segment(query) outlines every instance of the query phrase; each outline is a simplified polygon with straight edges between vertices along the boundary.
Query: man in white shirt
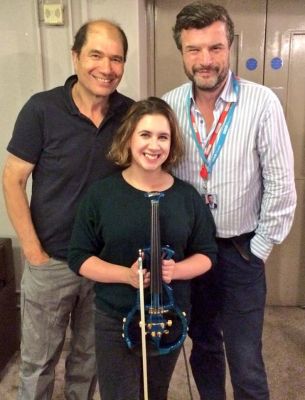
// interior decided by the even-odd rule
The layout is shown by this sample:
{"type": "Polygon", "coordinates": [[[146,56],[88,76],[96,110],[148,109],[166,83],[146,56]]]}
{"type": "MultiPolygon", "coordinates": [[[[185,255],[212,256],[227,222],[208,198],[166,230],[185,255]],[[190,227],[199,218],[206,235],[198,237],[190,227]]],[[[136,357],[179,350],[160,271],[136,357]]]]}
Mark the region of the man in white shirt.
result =
{"type": "Polygon", "coordinates": [[[262,334],[266,289],[264,265],[273,246],[284,240],[292,225],[296,201],[293,166],[293,154],[283,111],[279,101],[271,90],[263,86],[235,77],[230,68],[230,49],[234,36],[234,25],[226,10],[220,6],[199,2],[195,2],[184,7],[177,16],[176,24],[173,30],[177,47],[181,51],[185,72],[190,81],[162,96],[175,111],[184,134],[186,145],[186,157],[174,172],[179,177],[192,183],[202,195],[204,202],[210,192],[217,196],[217,207],[211,209],[216,223],[219,252],[218,264],[208,273],[194,280],[192,290],[192,312],[190,330],[193,346],[190,360],[194,376],[201,398],[207,400],[225,400],[225,368],[224,343],[234,392],[234,400],[269,400],[269,393],[266,374],[262,356],[262,334]]]}

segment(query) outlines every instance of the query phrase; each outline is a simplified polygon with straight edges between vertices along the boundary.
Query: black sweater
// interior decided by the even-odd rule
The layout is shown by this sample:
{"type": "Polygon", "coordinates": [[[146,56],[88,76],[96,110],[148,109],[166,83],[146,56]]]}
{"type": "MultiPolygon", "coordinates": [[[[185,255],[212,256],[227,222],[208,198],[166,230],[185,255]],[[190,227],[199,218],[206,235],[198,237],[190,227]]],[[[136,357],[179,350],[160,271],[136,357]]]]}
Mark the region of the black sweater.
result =
{"type": "MultiPolygon", "coordinates": [[[[119,172],[93,185],[90,189],[80,205],[73,229],[68,260],[70,268],[77,273],[85,260],[94,255],[108,262],[129,267],[134,263],[138,256],[138,250],[150,246],[150,212],[151,204],[144,192],[136,189],[127,183],[119,172]]],[[[214,264],[217,250],[214,238],[215,234],[215,227],[212,215],[200,196],[192,186],[175,178],[173,186],[164,192],[164,196],[160,200],[159,208],[160,220],[160,233],[162,245],[169,245],[175,253],[173,257],[175,261],[180,261],[189,256],[196,253],[206,254],[214,264]]],[[[98,308],[109,314],[120,318],[131,310],[135,303],[137,290],[130,285],[113,283],[96,283],[96,304],[98,308]]],[[[189,286],[189,281],[174,281],[171,283],[176,304],[183,310],[188,310],[190,301],[189,286]]]]}

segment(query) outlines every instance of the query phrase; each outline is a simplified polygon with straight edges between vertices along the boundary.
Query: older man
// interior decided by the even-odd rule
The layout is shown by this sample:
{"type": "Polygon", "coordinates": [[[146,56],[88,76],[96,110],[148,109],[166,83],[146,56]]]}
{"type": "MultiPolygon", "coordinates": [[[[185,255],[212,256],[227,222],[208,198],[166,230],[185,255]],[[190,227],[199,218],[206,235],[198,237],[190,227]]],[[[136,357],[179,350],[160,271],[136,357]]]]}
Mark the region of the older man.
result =
{"type": "Polygon", "coordinates": [[[111,173],[116,168],[106,157],[114,134],[123,116],[133,101],[115,91],[123,75],[128,46],[125,34],[119,26],[106,20],[98,20],[87,23],[77,32],[72,49],[72,54],[76,75],[69,77],[64,86],[33,95],[22,109],[17,119],[12,138],[8,145],[9,155],[4,169],[3,182],[8,213],[17,234],[26,259],[21,286],[22,327],[20,400],[40,400],[51,399],[54,385],[54,369],[59,359],[64,342],[67,327],[70,320],[71,336],[70,351],[66,361],[65,399],[92,399],[96,384],[92,297],[92,283],[72,272],[67,265],[67,250],[76,209],[80,199],[90,183],[111,173]],[[30,207],[26,193],[26,187],[30,174],[33,180],[30,207]]]}

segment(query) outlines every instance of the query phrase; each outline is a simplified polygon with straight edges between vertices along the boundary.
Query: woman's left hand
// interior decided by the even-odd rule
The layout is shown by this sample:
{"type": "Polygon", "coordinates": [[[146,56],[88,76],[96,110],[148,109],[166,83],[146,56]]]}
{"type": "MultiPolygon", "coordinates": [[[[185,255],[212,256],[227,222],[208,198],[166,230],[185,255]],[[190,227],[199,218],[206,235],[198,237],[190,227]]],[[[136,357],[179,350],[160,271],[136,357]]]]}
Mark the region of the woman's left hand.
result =
{"type": "Polygon", "coordinates": [[[165,283],[168,284],[172,281],[174,274],[175,266],[175,262],[173,259],[165,260],[166,259],[162,260],[162,278],[165,283]]]}

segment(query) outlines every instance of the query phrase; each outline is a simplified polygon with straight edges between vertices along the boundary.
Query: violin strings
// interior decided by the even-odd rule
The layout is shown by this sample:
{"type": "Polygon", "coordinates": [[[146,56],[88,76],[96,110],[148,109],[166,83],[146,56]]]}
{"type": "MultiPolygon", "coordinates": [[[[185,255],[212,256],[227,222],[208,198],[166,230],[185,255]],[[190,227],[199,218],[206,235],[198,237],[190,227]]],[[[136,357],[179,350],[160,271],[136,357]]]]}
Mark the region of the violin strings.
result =
{"type": "Polygon", "coordinates": [[[152,198],[151,203],[151,241],[152,239],[151,248],[151,278],[152,282],[151,287],[151,304],[154,304],[158,311],[163,303],[162,280],[162,274],[161,251],[160,234],[159,211],[159,202],[152,198]]]}

